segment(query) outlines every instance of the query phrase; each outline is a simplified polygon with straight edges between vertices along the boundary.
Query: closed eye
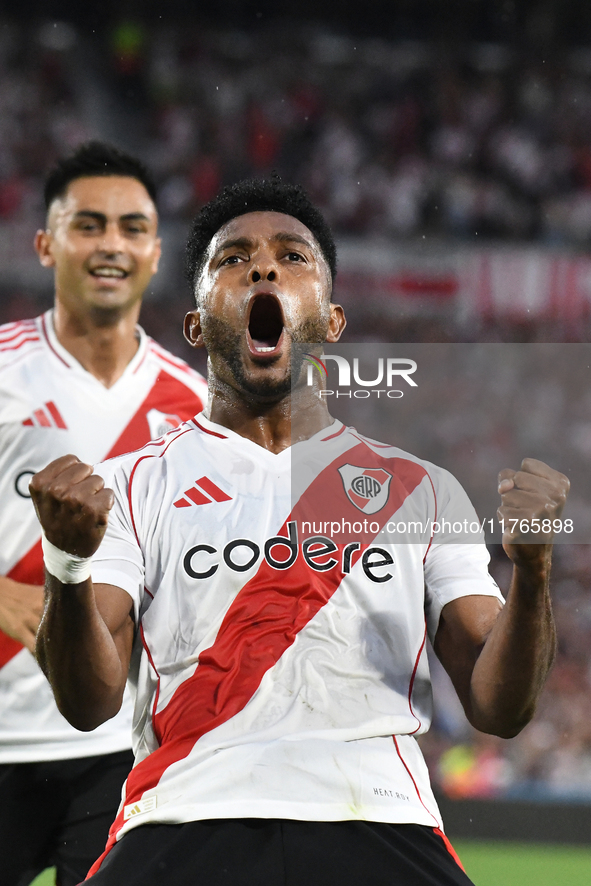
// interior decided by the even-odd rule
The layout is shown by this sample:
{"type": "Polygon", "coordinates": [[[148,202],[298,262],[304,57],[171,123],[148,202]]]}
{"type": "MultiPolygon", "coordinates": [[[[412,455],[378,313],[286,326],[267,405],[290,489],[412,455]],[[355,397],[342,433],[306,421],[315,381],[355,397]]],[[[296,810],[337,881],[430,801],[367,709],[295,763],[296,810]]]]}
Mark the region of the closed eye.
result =
{"type": "Polygon", "coordinates": [[[76,227],[80,230],[86,232],[93,232],[101,229],[102,225],[101,227],[98,222],[86,221],[88,222],[79,223],[76,227]]]}

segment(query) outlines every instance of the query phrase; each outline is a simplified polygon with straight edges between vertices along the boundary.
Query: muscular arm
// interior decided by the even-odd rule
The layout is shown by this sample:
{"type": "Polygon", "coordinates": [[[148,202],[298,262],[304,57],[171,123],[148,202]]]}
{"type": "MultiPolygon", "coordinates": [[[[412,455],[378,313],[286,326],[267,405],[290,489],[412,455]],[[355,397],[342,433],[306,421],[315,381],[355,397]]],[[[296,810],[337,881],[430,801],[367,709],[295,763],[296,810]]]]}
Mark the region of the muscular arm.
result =
{"type": "MultiPolygon", "coordinates": [[[[535,544],[506,532],[503,541],[505,551],[513,562],[513,576],[504,608],[496,599],[479,596],[463,597],[449,603],[443,608],[434,646],[437,654],[451,678],[470,723],[479,730],[506,738],[514,737],[531,719],[555,654],[555,631],[549,588],[552,545],[547,541],[535,544]]],[[[516,517],[530,521],[536,516],[553,518],[562,512],[568,489],[568,480],[542,463],[527,458],[519,471],[501,472],[499,488],[503,499],[499,514],[507,521],[516,517]]]]}
{"type": "Polygon", "coordinates": [[[2,575],[0,579],[0,629],[5,633],[25,646],[29,651],[34,652],[35,646],[35,637],[43,610],[43,586],[20,583],[2,575]]]}
{"type": "Polygon", "coordinates": [[[478,730],[508,738],[515,736],[531,719],[554,657],[555,635],[547,579],[515,568],[505,607],[494,598],[477,596],[462,597],[444,606],[435,642],[435,650],[452,680],[469,722],[478,730]]]}
{"type": "Polygon", "coordinates": [[[77,729],[89,731],[114,716],[120,709],[130,661],[134,628],[131,597],[120,588],[103,584],[93,585],[90,579],[80,584],[63,584],[51,574],[46,575],[46,605],[37,637],[36,656],[52,687],[58,707],[63,716],[77,729]]]}
{"type": "MultiPolygon", "coordinates": [[[[124,590],[110,585],[93,585],[90,578],[80,582],[64,584],[46,570],[46,601],[37,641],[37,657],[52,686],[59,709],[72,725],[81,730],[91,730],[116,714],[120,707],[128,671],[133,639],[132,600],[124,590]]],[[[92,556],[99,546],[107,526],[108,514],[113,502],[113,491],[104,488],[103,479],[92,473],[92,467],[81,463],[75,456],[63,456],[34,476],[30,486],[33,501],[47,539],[60,550],[84,558],[92,556]]]]}

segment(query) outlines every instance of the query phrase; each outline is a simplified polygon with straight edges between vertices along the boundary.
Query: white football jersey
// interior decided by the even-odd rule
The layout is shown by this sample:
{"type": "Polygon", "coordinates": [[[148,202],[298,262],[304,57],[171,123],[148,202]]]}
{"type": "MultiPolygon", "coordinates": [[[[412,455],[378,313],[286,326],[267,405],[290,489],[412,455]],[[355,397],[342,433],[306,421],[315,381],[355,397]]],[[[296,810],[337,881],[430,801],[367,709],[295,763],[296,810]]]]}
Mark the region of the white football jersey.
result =
{"type": "MultiPolygon", "coordinates": [[[[57,341],[50,311],[38,318],[0,326],[0,539],[0,573],[18,581],[43,585],[44,577],[39,524],[27,489],[32,475],[54,459],[71,452],[88,464],[136,449],[201,411],[206,399],[206,383],[198,373],[160,347],[138,328],[139,349],[119,380],[109,390],[81,366],[57,341]]],[[[114,752],[130,746],[131,705],[128,701],[120,715],[91,733],[74,730],[58,712],[50,686],[29,651],[0,631],[0,763],[72,758],[114,752]]]]}
{"type": "Polygon", "coordinates": [[[478,532],[474,544],[457,543],[464,521],[477,519],[464,491],[449,473],[392,447],[370,441],[339,423],[276,455],[201,415],[136,453],[96,467],[116,496],[105,538],[93,560],[93,581],[119,586],[132,596],[139,628],[129,677],[135,693],[134,734],[135,762],[108,845],[136,824],[230,817],[272,817],[311,820],[361,819],[441,825],[426,768],[414,736],[428,729],[431,716],[431,692],[425,643],[436,631],[442,606],[458,597],[472,594],[502,596],[487,570],[488,553],[478,532]]]}

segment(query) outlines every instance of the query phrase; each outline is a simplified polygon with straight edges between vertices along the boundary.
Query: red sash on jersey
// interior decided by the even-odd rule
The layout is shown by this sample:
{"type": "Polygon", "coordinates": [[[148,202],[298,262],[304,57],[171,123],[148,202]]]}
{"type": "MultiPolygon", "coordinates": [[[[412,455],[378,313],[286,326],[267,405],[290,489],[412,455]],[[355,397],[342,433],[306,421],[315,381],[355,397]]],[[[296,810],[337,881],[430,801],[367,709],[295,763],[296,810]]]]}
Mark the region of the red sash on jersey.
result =
{"type": "MultiPolygon", "coordinates": [[[[174,413],[183,421],[190,419],[204,407],[200,398],[187,386],[162,369],[148,395],[105,457],[110,458],[130,452],[141,447],[150,441],[150,430],[146,416],[151,409],[157,409],[163,412],[174,413]]],[[[9,578],[22,583],[44,585],[44,566],[40,539],[7,574],[9,578]]],[[[21,644],[0,630],[0,669],[24,648],[21,644]]]]}
{"type": "Polygon", "coordinates": [[[107,455],[105,459],[128,453],[140,448],[150,441],[150,430],[146,416],[151,409],[157,409],[163,412],[176,414],[182,421],[186,421],[202,410],[204,405],[197,394],[180,381],[162,369],[148,395],[107,455]]]}
{"type": "MultiPolygon", "coordinates": [[[[40,538],[27,553],[10,571],[6,576],[16,581],[26,584],[44,585],[44,565],[40,538]]],[[[0,630],[0,669],[24,648],[23,645],[0,630]]]]}

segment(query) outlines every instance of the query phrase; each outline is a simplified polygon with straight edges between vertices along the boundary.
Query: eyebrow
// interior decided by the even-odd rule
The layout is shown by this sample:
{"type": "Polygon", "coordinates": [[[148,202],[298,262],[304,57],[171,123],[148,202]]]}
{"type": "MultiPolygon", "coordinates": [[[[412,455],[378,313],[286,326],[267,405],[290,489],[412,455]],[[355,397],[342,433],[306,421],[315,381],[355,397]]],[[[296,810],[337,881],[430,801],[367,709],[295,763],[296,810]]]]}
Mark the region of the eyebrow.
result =
{"type": "MultiPolygon", "coordinates": [[[[252,248],[255,242],[247,236],[234,238],[223,241],[216,250],[214,255],[218,255],[228,249],[235,248],[252,248]]],[[[298,243],[312,249],[312,244],[305,238],[298,234],[287,232],[278,232],[271,237],[271,240],[280,243],[298,243]]]]}
{"type": "MultiPolygon", "coordinates": [[[[75,214],[74,218],[78,219],[83,218],[91,218],[101,222],[106,222],[107,216],[103,213],[90,210],[80,210],[75,214]]],[[[138,220],[149,221],[151,220],[143,213],[139,212],[130,212],[132,213],[127,213],[119,217],[119,220],[128,221],[138,220]]]]}
{"type": "Polygon", "coordinates": [[[229,239],[222,242],[215,251],[214,255],[217,255],[225,250],[238,247],[241,248],[249,248],[253,246],[253,241],[247,237],[240,237],[238,238],[229,239]]]}
{"type": "Polygon", "coordinates": [[[279,242],[286,242],[284,243],[293,242],[298,243],[306,246],[310,249],[312,249],[312,245],[307,239],[300,235],[294,233],[282,232],[278,232],[272,239],[279,242]]]}

